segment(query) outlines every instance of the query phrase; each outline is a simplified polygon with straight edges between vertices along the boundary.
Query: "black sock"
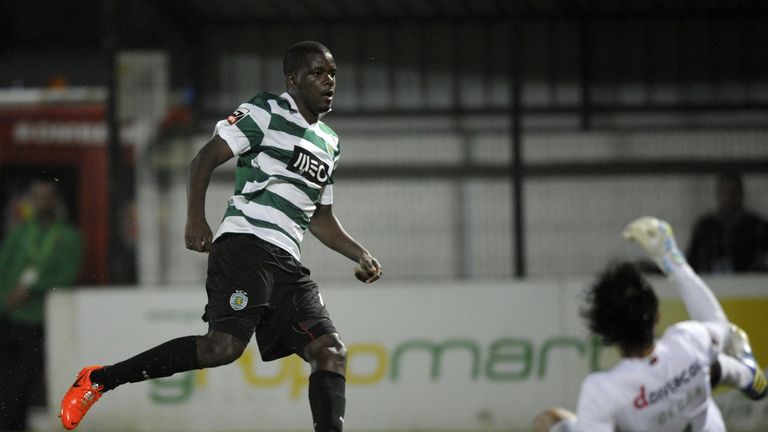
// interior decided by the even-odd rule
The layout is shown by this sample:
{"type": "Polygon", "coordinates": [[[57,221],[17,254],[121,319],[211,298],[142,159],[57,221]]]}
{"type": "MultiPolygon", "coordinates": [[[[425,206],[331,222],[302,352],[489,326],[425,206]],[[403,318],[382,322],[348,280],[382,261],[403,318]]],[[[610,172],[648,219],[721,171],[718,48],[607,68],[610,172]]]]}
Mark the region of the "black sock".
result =
{"type": "Polygon", "coordinates": [[[102,368],[91,373],[91,381],[104,386],[104,392],[111,390],[122,384],[130,382],[138,382],[151,379],[171,376],[176,373],[195,369],[199,369],[196,348],[196,336],[188,336],[171,340],[124,361],[102,368]]]}
{"type": "Polygon", "coordinates": [[[345,396],[345,377],[335,372],[321,370],[311,374],[309,378],[309,399],[314,425],[314,432],[341,432],[343,428],[346,401],[345,396]]]}

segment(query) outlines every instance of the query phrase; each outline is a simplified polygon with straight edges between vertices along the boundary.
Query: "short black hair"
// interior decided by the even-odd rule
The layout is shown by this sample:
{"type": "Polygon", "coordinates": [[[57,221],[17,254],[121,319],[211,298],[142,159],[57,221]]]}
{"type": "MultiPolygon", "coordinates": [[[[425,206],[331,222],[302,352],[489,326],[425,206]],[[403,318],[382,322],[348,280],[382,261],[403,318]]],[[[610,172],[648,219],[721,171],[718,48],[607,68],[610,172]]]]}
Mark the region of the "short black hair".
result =
{"type": "Polygon", "coordinates": [[[586,294],[586,303],[580,314],[586,319],[589,329],[601,338],[604,345],[618,345],[626,350],[642,349],[652,344],[654,339],[654,329],[658,316],[658,299],[652,287],[641,274],[635,265],[629,262],[617,262],[609,265],[598,277],[586,294]]]}
{"type": "Polygon", "coordinates": [[[294,73],[304,65],[306,61],[306,57],[310,54],[323,54],[330,53],[330,50],[324,45],[318,42],[312,41],[302,41],[291,46],[286,52],[283,61],[283,69],[284,75],[294,73]]]}

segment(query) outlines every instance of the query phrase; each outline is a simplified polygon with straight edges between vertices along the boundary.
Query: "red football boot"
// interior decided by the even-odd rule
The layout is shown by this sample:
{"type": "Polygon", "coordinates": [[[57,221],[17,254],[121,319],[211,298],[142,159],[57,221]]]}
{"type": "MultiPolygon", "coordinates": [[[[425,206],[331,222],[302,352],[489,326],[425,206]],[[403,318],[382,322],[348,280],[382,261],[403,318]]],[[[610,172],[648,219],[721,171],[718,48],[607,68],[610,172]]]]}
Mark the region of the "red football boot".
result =
{"type": "Polygon", "coordinates": [[[102,394],[103,386],[92,382],[90,378],[91,373],[95,370],[101,369],[104,366],[98,365],[92,365],[84,368],[79,372],[75,381],[69,389],[62,400],[59,417],[64,428],[71,430],[76,428],[87,412],[96,401],[98,401],[102,394]]]}

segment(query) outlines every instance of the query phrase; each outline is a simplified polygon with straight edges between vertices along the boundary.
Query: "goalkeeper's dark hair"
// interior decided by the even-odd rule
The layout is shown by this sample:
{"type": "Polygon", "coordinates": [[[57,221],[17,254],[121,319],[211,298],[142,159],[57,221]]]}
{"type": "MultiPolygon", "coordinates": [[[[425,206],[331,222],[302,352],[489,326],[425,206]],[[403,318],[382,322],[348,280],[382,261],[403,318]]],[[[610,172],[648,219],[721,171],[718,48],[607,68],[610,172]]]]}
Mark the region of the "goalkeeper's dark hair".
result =
{"type": "Polygon", "coordinates": [[[330,50],[324,45],[318,42],[312,41],[302,41],[291,46],[286,52],[283,61],[283,69],[284,75],[286,75],[297,72],[300,68],[306,64],[306,59],[308,55],[317,53],[322,54],[330,53],[330,50]]]}
{"type": "Polygon", "coordinates": [[[652,344],[654,339],[654,329],[658,316],[658,299],[653,289],[635,266],[628,262],[618,262],[610,265],[604,270],[586,293],[586,303],[580,313],[586,320],[591,331],[601,338],[604,345],[617,345],[626,350],[642,349],[652,344]]]}

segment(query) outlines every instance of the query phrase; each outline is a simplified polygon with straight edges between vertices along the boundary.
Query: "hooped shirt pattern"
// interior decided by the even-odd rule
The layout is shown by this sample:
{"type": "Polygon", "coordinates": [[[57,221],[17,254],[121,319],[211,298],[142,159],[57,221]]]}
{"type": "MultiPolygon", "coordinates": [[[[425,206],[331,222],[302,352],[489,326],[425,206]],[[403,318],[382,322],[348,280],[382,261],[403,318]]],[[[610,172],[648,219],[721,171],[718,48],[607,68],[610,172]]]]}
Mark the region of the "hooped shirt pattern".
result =
{"type": "Polygon", "coordinates": [[[279,96],[268,93],[260,93],[216,125],[214,135],[219,135],[228,145],[237,159],[235,191],[228,201],[228,206],[215,239],[225,233],[251,233],[291,253],[299,261],[301,257],[300,246],[317,204],[328,205],[333,203],[333,177],[340,155],[338,135],[320,120],[310,125],[301,115],[295,102],[287,92],[279,96]]]}

